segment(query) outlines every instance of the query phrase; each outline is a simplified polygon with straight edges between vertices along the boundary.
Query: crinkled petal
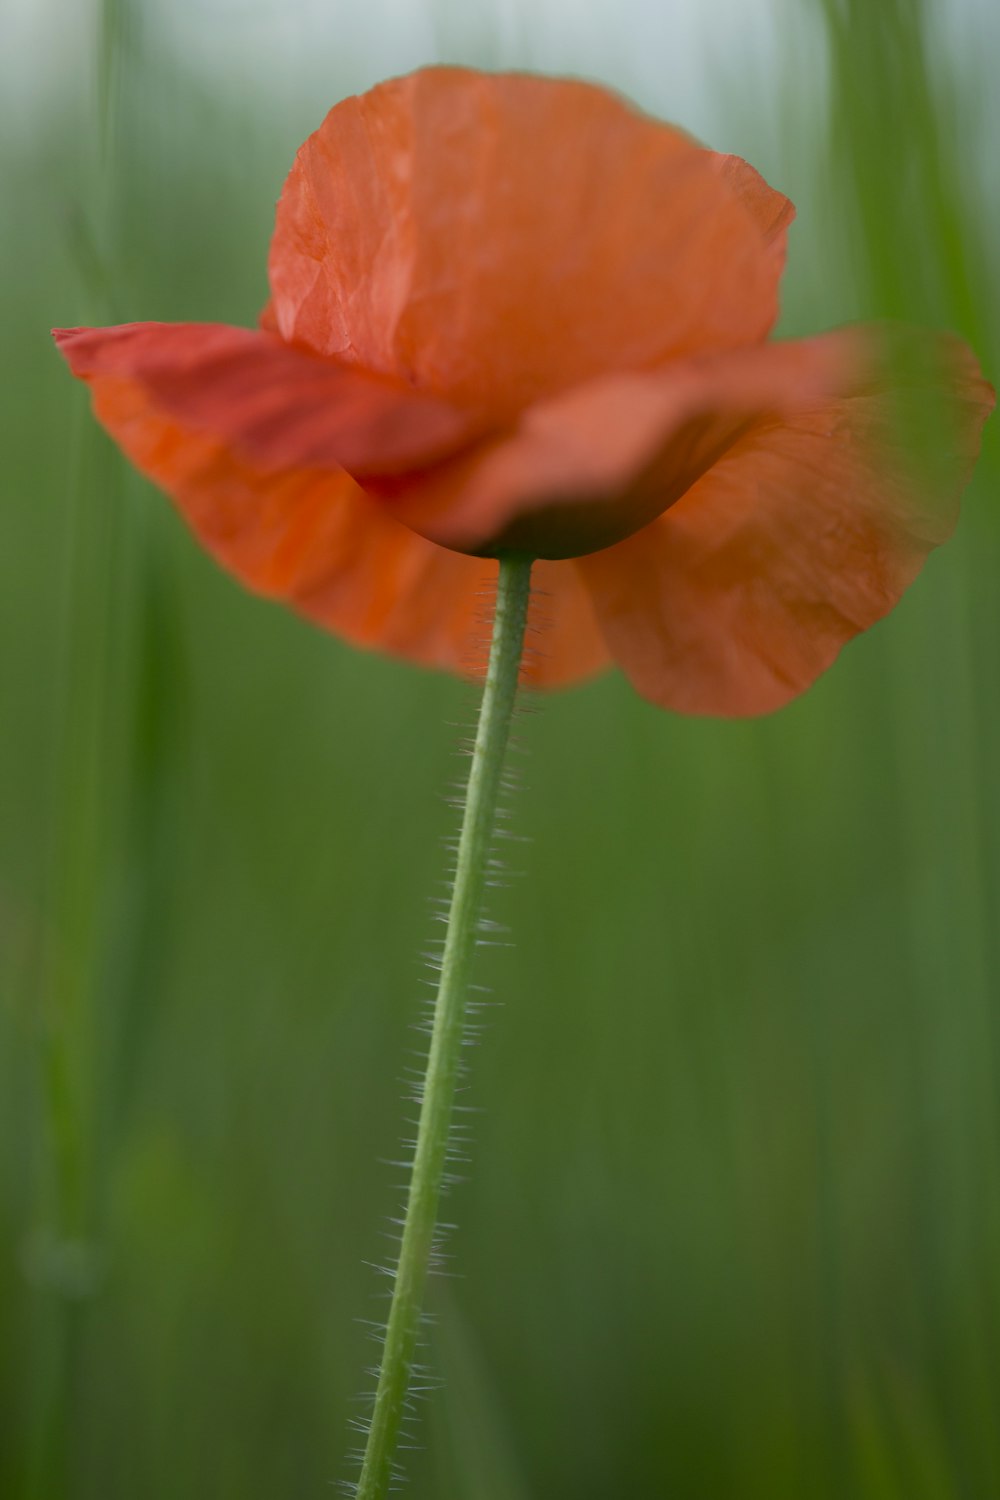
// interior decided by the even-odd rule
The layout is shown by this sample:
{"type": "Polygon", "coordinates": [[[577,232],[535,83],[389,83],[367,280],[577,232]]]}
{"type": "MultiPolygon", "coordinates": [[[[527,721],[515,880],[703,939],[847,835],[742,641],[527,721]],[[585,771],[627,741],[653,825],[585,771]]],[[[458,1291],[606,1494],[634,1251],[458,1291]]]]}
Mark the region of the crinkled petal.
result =
{"type": "Polygon", "coordinates": [[[442,463],[388,482],[373,479],[369,487],[412,529],[447,547],[476,554],[518,550],[549,558],[578,556],[605,548],[648,524],[677,500],[754,419],[815,406],[855,384],[876,358],[872,338],[853,328],[811,340],[765,345],[676,363],[662,371],[605,377],[529,408],[508,434],[485,441],[442,463]]]}
{"type": "Polygon", "coordinates": [[[535,400],[612,371],[647,368],[694,353],[733,348],[762,340],[775,321],[781,261],[774,245],[790,206],[747,169],[729,166],[676,129],[644,116],[602,88],[579,82],[431,67],[339,103],[300,150],[279,202],[270,259],[274,317],[283,337],[509,417],[535,400]]]}
{"type": "Polygon", "coordinates": [[[429,463],[466,444],[482,422],[448,402],[287,345],[272,333],[217,324],[138,323],[106,328],[55,330],[56,342],[76,376],[90,382],[99,377],[125,378],[144,388],[157,408],[189,428],[217,437],[262,471],[293,466],[349,469],[353,474],[391,473],[429,463]]]}
{"type": "Polygon", "coordinates": [[[608,646],[639,692],[661,706],[688,713],[743,717],[775,710],[803,691],[832,663],[845,643],[887,613],[919,571],[927,554],[949,534],[979,449],[980,431],[995,399],[972,354],[957,340],[927,336],[923,377],[912,373],[910,395],[933,397],[937,415],[951,431],[930,493],[913,476],[908,445],[900,448],[906,413],[891,385],[861,382],[854,394],[782,420],[757,421],[673,507],[642,532],[576,564],[590,591],[608,646]]]}
{"type": "Polygon", "coordinates": [[[795,208],[789,199],[771,187],[757,170],[739,156],[711,153],[716,168],[732,191],[736,194],[756,225],[770,256],[776,275],[780,277],[785,265],[788,229],[795,217],[795,208]]]}
{"type": "Polygon", "coordinates": [[[612,657],[598,624],[591,597],[573,562],[540,560],[534,564],[531,577],[531,594],[522,667],[522,683],[528,687],[542,689],[560,688],[594,675],[612,665],[612,657]]]}
{"type": "MultiPolygon", "coordinates": [[[[217,435],[180,420],[156,400],[145,382],[128,376],[90,373],[95,414],[137,468],[170,494],[205,548],[250,589],[282,601],[355,644],[375,648],[432,666],[478,676],[485,662],[490,596],[495,584],[496,563],[449,552],[415,535],[370,499],[344,471],[291,467],[277,470],[257,468],[217,435]]],[[[587,596],[572,563],[539,566],[531,619],[539,626],[538,647],[525,667],[525,681],[540,687],[561,686],[597,671],[610,660],[587,596]]]]}

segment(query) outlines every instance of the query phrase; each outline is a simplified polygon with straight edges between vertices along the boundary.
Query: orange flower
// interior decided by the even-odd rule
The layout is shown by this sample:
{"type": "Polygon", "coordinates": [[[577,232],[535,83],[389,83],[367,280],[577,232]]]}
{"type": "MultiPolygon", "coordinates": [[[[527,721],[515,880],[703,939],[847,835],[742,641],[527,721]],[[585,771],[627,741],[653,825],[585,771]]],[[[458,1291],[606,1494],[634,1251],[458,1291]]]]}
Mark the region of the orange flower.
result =
{"type": "Polygon", "coordinates": [[[528,676],[542,687],[568,682],[616,660],[644,696],[678,711],[738,715],[773,710],[806,688],[852,636],[886,614],[952,525],[994,397],[969,350],[953,337],[912,334],[908,369],[945,406],[951,440],[933,497],[906,479],[892,386],[877,332],[856,328],[797,343],[769,343],[792,206],[741,159],[714,154],[599,88],[580,83],[434,67],[339,103],[299,152],[278,206],[269,266],[272,297],[257,332],[220,325],[139,324],[55,333],[73,372],[91,385],[96,415],[135,464],[173,497],[205,546],[249,587],[287,602],[350,640],[458,671],[466,666],[482,593],[503,550],[531,552],[551,627],[528,676]]]}

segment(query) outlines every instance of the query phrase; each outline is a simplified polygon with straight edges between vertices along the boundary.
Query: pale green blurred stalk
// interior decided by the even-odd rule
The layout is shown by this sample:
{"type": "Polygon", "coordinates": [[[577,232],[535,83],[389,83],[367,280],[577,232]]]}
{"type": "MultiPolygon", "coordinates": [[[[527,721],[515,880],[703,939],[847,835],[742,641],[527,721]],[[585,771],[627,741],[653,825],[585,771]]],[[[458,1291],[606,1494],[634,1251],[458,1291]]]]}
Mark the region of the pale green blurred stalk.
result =
{"type": "MultiPolygon", "coordinates": [[[[105,1273],[103,1246],[99,1243],[97,1170],[99,1113],[96,1005],[106,936],[111,826],[115,799],[122,796],[112,740],[123,711],[115,671],[116,633],[122,629],[121,590],[124,520],[120,467],[86,413],[79,410],[73,444],[62,577],[59,655],[53,693],[56,710],[47,903],[48,919],[39,1008],[39,1074],[46,1152],[42,1158],[39,1223],[25,1251],[27,1273],[34,1284],[37,1328],[25,1491],[30,1500],[60,1500],[78,1490],[74,1453],[78,1430],[81,1365],[88,1311],[105,1273]]],[[[116,96],[123,24],[123,0],[103,0],[99,16],[95,94],[97,155],[81,223],[100,224],[109,243],[115,183],[116,96]]],[[[112,319],[109,266],[75,247],[87,288],[87,312],[94,323],[112,319]]],[[[82,229],[82,242],[88,251],[90,228],[82,229]]]]}
{"type": "MultiPolygon", "coordinates": [[[[980,1316],[954,1326],[948,1337],[962,1348],[960,1380],[944,1377],[948,1353],[940,1332],[940,1310],[967,1298],[984,1311],[993,1295],[993,1271],[974,1262],[950,1262],[945,1247],[959,1238],[959,1226],[944,1223],[947,1202],[971,1216],[979,1241],[988,1235],[997,1207],[975,1201],[975,1181],[964,1164],[973,1145],[954,1132],[941,1098],[943,1059],[939,1040],[953,1000],[963,995],[981,1038],[980,1075],[993,1099],[988,1132],[974,1141],[981,1168],[998,1172],[1000,1053],[996,854],[989,837],[987,779],[996,773],[982,761],[993,706],[974,670],[985,643],[995,656],[1000,620],[994,601],[976,601],[974,579],[985,549],[996,550],[996,519],[968,494],[957,533],[934,564],[936,607],[915,616],[909,647],[924,671],[890,676],[872,733],[889,737],[897,768],[895,816],[905,854],[909,1016],[898,1044],[909,1060],[924,1184],[922,1229],[914,1248],[921,1288],[931,1396],[921,1421],[909,1426],[886,1419],[894,1396],[872,1355],[837,1341],[834,1377],[845,1435],[846,1483],[874,1498],[914,1489],[932,1497],[1000,1492],[995,1444],[980,1406],[982,1373],[992,1360],[980,1316]],[[945,868],[968,877],[941,882],[945,868]]],[[[833,169],[847,213],[837,232],[849,259],[861,314],[956,331],[968,339],[995,382],[996,339],[988,314],[994,278],[967,195],[967,143],[961,136],[969,112],[924,0],[819,0],[829,39],[831,98],[829,134],[833,169]]],[[[949,436],[940,423],[902,407],[899,418],[910,440],[915,482],[933,487],[934,460],[949,436]]],[[[990,428],[979,482],[990,459],[990,428]]]]}

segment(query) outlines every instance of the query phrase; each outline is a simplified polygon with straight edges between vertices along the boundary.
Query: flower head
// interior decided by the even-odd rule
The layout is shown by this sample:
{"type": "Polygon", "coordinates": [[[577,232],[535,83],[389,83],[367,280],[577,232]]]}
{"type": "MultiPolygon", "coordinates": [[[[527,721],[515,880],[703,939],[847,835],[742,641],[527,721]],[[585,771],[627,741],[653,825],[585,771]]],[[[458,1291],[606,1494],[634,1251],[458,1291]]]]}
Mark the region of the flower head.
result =
{"type": "Polygon", "coordinates": [[[773,710],[808,686],[851,637],[889,612],[932,548],[949,534],[994,396],[968,349],[953,337],[907,334],[919,358],[907,362],[947,414],[947,458],[931,496],[907,474],[883,334],[858,328],[795,343],[770,343],[792,205],[739,158],[717,155],[596,86],[567,81],[432,67],[340,103],[300,150],[279,202],[269,264],[271,297],[258,330],[199,324],[142,324],[56,332],[72,371],[91,385],[96,415],[136,465],[172,496],[208,550],[250,587],[283,600],[351,640],[453,670],[466,664],[480,593],[505,550],[533,554],[552,627],[530,677],[540,687],[575,680],[615,659],[645,697],[682,711],[735,715],[773,710]]]}

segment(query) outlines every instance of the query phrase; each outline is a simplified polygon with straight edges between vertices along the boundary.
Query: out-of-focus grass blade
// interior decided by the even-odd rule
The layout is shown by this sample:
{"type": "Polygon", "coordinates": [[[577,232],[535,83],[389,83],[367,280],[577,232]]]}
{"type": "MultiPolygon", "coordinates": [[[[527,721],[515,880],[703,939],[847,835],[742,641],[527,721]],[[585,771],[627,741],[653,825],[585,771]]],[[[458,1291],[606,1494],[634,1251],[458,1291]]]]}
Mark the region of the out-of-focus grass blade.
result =
{"type": "Polygon", "coordinates": [[[439,1493],[461,1496],[463,1500],[530,1500],[531,1492],[523,1474],[507,1418],[473,1330],[454,1297],[441,1297],[438,1285],[435,1311],[439,1319],[430,1343],[435,1359],[439,1361],[443,1388],[433,1403],[439,1437],[434,1446],[439,1493]]]}

